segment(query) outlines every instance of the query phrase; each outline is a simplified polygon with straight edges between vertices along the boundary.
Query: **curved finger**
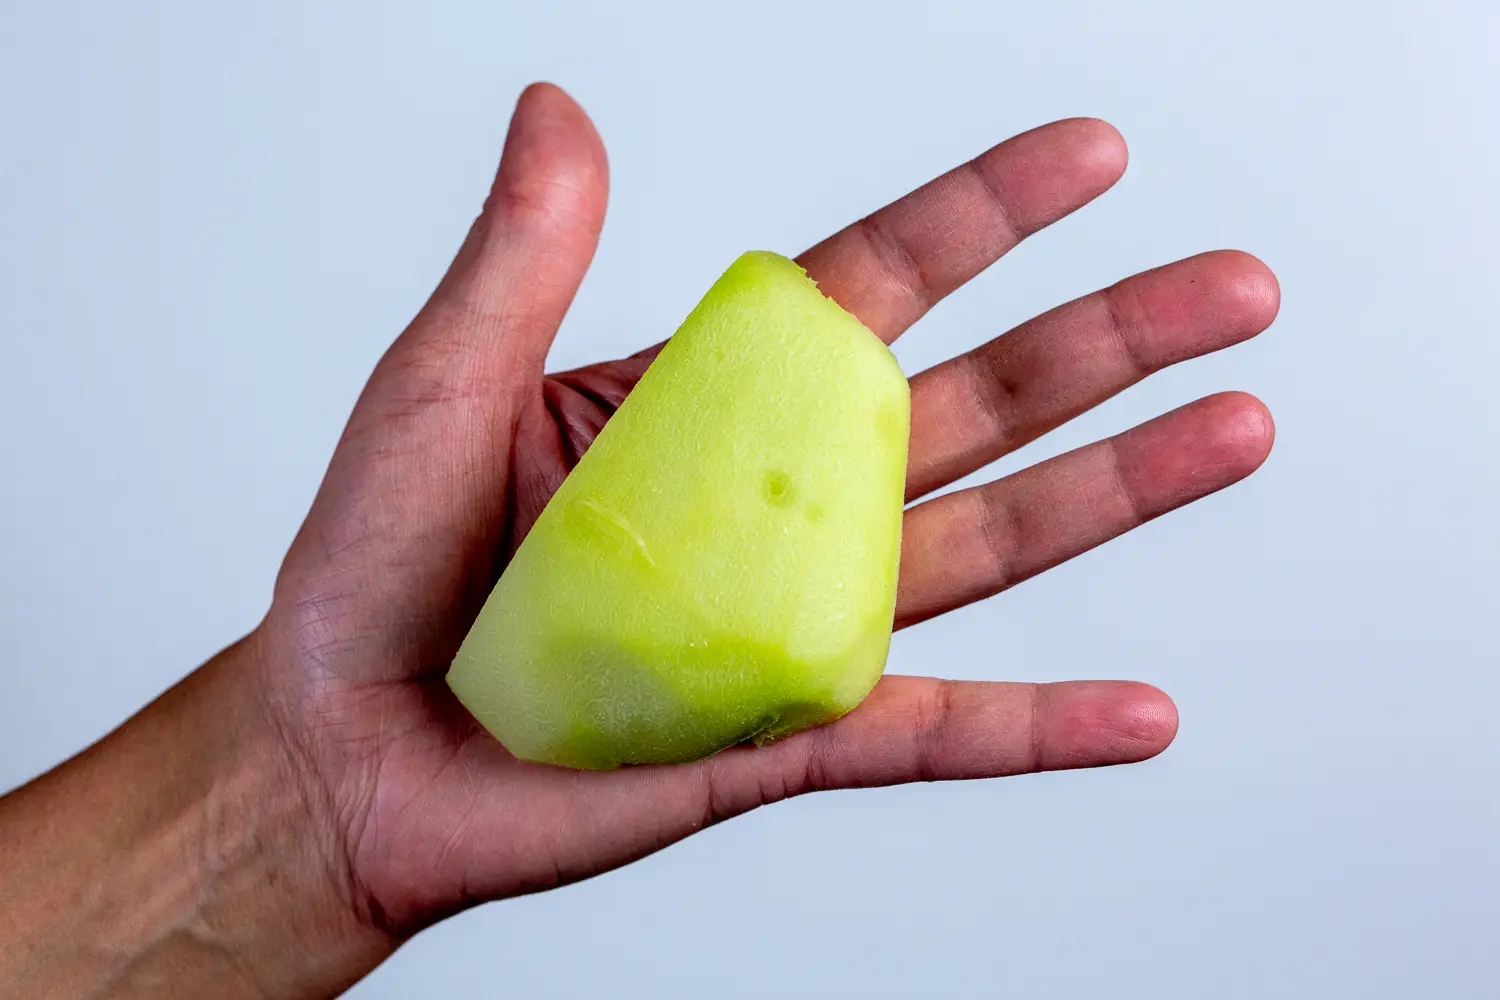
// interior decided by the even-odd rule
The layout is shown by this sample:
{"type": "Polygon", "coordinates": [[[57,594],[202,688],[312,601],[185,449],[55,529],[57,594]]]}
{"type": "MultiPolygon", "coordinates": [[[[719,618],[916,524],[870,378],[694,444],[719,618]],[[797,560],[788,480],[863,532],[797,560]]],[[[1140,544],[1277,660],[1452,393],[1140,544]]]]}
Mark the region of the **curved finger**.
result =
{"type": "Polygon", "coordinates": [[[1111,125],[1097,119],[1079,118],[1050,123],[1009,139],[808,249],[797,260],[826,293],[887,342],[893,341],[933,305],[979,273],[1029,235],[1075,211],[1111,187],[1124,171],[1128,154],[1123,139],[1111,125]]]}
{"type": "Polygon", "coordinates": [[[903,627],[983,599],[1173,509],[1232,484],[1256,470],[1268,455],[1275,433],[1269,413],[1256,398],[1242,393],[1224,393],[1197,401],[1106,440],[1072,451],[997,481],[928,500],[908,510],[904,523],[896,624],[903,627]]]}
{"type": "Polygon", "coordinates": [[[1129,277],[1112,286],[1053,309],[974,350],[912,377],[912,418],[907,500],[913,499],[968,474],[1084,412],[1150,374],[1179,361],[1216,351],[1254,336],[1270,325],[1279,307],[1279,288],[1271,270],[1253,256],[1232,250],[1199,255],[1129,277]]]}

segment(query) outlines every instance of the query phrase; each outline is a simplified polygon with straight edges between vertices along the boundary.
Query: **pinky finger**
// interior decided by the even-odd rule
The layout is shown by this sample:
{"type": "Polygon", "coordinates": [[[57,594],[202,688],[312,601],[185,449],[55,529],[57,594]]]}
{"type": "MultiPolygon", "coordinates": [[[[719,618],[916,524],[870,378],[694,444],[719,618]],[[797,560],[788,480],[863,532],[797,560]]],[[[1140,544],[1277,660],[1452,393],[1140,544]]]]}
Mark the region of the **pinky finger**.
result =
{"type": "Polygon", "coordinates": [[[1169,697],[1149,684],[1123,681],[1078,681],[1047,684],[942,680],[924,677],[886,676],[860,706],[841,720],[762,748],[735,748],[687,770],[706,822],[717,821],[785,797],[820,790],[891,785],[919,781],[978,779],[1052,770],[1106,766],[1136,762],[1155,756],[1170,744],[1177,731],[1177,711],[1169,697]]]}

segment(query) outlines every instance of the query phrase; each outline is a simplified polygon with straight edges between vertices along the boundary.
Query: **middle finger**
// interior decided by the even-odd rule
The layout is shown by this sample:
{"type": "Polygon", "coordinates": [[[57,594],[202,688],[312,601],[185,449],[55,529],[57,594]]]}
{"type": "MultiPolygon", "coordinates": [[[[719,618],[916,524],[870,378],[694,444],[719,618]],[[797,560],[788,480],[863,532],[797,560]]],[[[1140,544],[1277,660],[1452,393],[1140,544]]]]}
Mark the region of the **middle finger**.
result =
{"type": "Polygon", "coordinates": [[[914,499],[976,470],[1093,407],[1155,371],[1182,360],[1219,350],[1259,333],[1271,323],[1280,304],[1276,277],[1255,257],[1234,250],[1203,254],[1132,276],[1111,287],[1062,305],[971,351],[912,377],[911,432],[906,499],[914,499]]]}

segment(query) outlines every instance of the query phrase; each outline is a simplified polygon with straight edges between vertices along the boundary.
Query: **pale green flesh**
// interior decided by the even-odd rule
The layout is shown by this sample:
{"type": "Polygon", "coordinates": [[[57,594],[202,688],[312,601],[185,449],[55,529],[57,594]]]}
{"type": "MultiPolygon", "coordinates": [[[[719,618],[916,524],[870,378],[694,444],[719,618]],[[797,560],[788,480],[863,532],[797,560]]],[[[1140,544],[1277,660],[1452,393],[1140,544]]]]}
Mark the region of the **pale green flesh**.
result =
{"type": "Polygon", "coordinates": [[[691,761],[750,738],[761,742],[836,718],[858,704],[878,680],[887,655],[894,608],[909,419],[909,389],[890,350],[783,257],[756,251],[738,259],[692,312],[544,510],[492,593],[452,665],[447,681],[463,703],[513,754],[525,759],[586,768],[691,761]]]}

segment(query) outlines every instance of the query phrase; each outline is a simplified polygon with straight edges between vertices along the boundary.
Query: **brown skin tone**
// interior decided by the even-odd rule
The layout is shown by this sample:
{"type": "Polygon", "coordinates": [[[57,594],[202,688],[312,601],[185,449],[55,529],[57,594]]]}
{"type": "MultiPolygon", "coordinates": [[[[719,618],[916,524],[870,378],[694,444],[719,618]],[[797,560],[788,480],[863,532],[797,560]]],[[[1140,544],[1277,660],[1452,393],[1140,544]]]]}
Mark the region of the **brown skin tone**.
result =
{"type": "MultiPolygon", "coordinates": [[[[583,879],[645,855],[718,821],[801,792],[1127,763],[1158,754],[1175,736],[1176,709],[1162,692],[1137,682],[982,683],[890,676],[847,718],[763,748],[736,747],[697,764],[585,773],[517,761],[475,724],[444,687],[443,672],[499,573],[558,484],[648,364],[655,351],[548,377],[543,360],[598,241],[607,196],[605,151],[584,113],[559,89],[539,84],[521,96],[490,200],[432,299],[378,365],[353,414],[308,517],[289,551],[264,623],[93,748],[0,802],[0,996],[331,996],[363,976],[415,931],[472,904],[583,879]]],[[[908,499],[918,499],[1037,437],[1164,366],[1240,342],[1270,325],[1279,304],[1275,277],[1247,254],[1220,251],[1169,264],[1068,304],[914,378],[908,499]]],[[[1254,397],[1232,392],[1200,400],[1128,431],[988,484],[915,504],[906,515],[897,616],[898,628],[983,598],[1254,471],[1272,446],[1271,417],[1254,397]]],[[[1077,118],[1017,136],[809,250],[799,259],[823,289],[888,342],[1022,239],[1103,193],[1125,169],[1125,145],[1110,125],[1077,118]]]]}

